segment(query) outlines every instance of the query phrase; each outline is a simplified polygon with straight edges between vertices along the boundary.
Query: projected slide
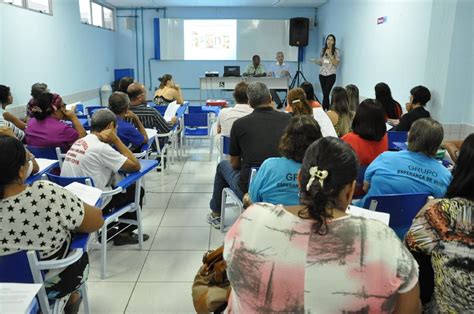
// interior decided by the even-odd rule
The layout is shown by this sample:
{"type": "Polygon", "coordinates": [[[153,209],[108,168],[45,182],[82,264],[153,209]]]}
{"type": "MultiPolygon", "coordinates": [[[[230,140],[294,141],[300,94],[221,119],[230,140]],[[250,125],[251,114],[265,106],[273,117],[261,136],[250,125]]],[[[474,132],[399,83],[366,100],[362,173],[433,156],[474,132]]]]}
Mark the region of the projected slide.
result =
{"type": "Polygon", "coordinates": [[[236,60],[237,42],[237,20],[184,20],[184,60],[236,60]]]}

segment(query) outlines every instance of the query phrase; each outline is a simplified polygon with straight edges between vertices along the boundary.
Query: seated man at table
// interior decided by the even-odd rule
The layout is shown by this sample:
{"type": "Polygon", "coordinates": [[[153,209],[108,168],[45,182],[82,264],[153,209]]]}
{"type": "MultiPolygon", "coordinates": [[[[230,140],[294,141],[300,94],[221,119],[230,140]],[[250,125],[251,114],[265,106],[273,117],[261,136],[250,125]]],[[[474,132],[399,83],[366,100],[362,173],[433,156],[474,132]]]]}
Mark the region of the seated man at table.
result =
{"type": "MultiPolygon", "coordinates": [[[[284,63],[284,53],[280,51],[276,53],[276,62],[271,65],[269,70],[266,75],[269,77],[282,78],[286,78],[284,77],[290,78],[291,76],[288,64],[284,63]]],[[[277,105],[278,109],[282,108],[283,104],[277,92],[286,92],[286,89],[271,89],[270,92],[273,99],[277,105]]]]}
{"type": "Polygon", "coordinates": [[[221,199],[222,191],[225,187],[230,187],[240,199],[248,190],[251,167],[259,167],[267,158],[280,156],[278,146],[282,135],[291,118],[291,115],[276,111],[271,100],[271,95],[266,85],[260,82],[254,82],[248,85],[247,94],[250,106],[255,110],[253,112],[235,121],[232,127],[230,137],[230,161],[224,160],[219,163],[216,170],[212,199],[210,201],[210,207],[212,211],[207,218],[208,222],[215,228],[220,228],[221,199]]]}
{"type": "Polygon", "coordinates": [[[249,114],[253,112],[253,108],[248,104],[248,99],[247,94],[248,82],[242,81],[235,86],[233,96],[236,103],[234,107],[228,108],[224,108],[221,110],[217,119],[217,132],[221,135],[229,137],[233,123],[238,119],[249,114]]]}
{"type": "MultiPolygon", "coordinates": [[[[76,141],[68,152],[62,166],[61,172],[61,176],[74,177],[91,177],[96,187],[104,191],[109,191],[113,189],[115,181],[119,178],[118,171],[129,172],[135,172],[140,170],[140,163],[133,154],[124,144],[117,135],[117,117],[113,112],[107,109],[100,109],[94,113],[91,119],[91,133],[85,137],[76,141]]],[[[135,186],[133,185],[127,189],[125,193],[120,193],[104,201],[103,213],[111,212],[114,208],[119,208],[126,204],[134,201],[135,193],[135,186]]],[[[136,227],[130,226],[114,238],[114,245],[121,245],[138,243],[138,239],[136,234],[132,232],[136,227]]],[[[136,219],[136,212],[123,214],[122,218],[136,219]]],[[[126,227],[127,224],[116,225],[120,230],[126,227]]],[[[145,242],[149,237],[144,234],[145,242]]]]}
{"type": "Polygon", "coordinates": [[[146,131],[138,116],[129,110],[130,100],[127,94],[120,92],[114,92],[109,99],[109,108],[117,117],[117,135],[126,146],[129,147],[132,152],[136,153],[140,152],[142,146],[149,141],[148,139],[146,131]]]}
{"type": "Polygon", "coordinates": [[[264,65],[262,64],[261,63],[260,57],[258,55],[254,55],[252,58],[252,63],[248,65],[244,73],[243,72],[243,76],[262,77],[266,76],[266,73],[264,65]]]}
{"type": "Polygon", "coordinates": [[[428,193],[436,198],[443,197],[451,180],[451,174],[439,161],[434,158],[439,147],[443,139],[443,128],[439,122],[429,118],[423,118],[416,121],[412,126],[408,134],[408,150],[396,152],[385,152],[379,155],[368,167],[365,173],[364,180],[364,190],[368,194],[357,204],[363,207],[366,197],[391,194],[414,193],[428,193]]]}

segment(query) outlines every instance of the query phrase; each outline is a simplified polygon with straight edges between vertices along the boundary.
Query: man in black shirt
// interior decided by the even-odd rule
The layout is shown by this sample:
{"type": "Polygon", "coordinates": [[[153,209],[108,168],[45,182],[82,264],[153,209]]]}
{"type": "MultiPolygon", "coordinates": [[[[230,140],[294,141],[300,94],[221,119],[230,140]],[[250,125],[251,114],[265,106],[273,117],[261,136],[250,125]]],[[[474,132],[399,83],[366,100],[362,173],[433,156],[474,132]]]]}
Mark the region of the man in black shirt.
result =
{"type": "Polygon", "coordinates": [[[291,118],[289,114],[276,111],[273,104],[269,90],[263,83],[255,82],[248,86],[247,92],[249,104],[255,110],[250,114],[238,119],[233,124],[230,135],[230,161],[225,160],[220,162],[217,167],[214,184],[213,195],[210,203],[210,207],[212,211],[208,216],[208,222],[216,228],[220,228],[221,197],[223,188],[230,187],[240,199],[248,190],[250,172],[252,167],[259,167],[267,158],[280,156],[278,149],[278,145],[281,137],[291,118]]]}
{"type": "Polygon", "coordinates": [[[406,104],[407,113],[402,116],[399,123],[392,131],[409,131],[413,123],[417,120],[421,118],[430,118],[430,113],[424,108],[426,103],[430,101],[431,97],[430,91],[425,87],[420,85],[415,87],[411,89],[410,94],[410,102],[406,104]]]}

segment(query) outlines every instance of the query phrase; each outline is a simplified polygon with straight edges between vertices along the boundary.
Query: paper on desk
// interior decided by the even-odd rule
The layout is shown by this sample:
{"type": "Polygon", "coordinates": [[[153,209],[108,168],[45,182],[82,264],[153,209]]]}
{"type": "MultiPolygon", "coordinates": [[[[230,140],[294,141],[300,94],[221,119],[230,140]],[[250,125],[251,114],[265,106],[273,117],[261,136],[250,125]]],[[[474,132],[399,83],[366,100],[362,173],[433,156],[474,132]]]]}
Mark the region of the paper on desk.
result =
{"type": "Polygon", "coordinates": [[[23,314],[27,312],[34,298],[38,292],[42,285],[40,284],[30,284],[8,283],[0,283],[0,313],[19,313],[23,314]]]}
{"type": "Polygon", "coordinates": [[[350,205],[348,209],[347,208],[346,213],[355,216],[364,217],[364,218],[377,220],[387,225],[389,225],[390,214],[382,212],[373,211],[359,207],[351,205],[350,205]]]}
{"type": "Polygon", "coordinates": [[[170,122],[172,118],[176,116],[176,113],[180,106],[180,105],[177,104],[177,101],[174,101],[170,103],[167,108],[164,115],[164,119],[169,122],[170,122]]]}
{"type": "Polygon", "coordinates": [[[68,190],[74,194],[84,202],[92,206],[96,205],[98,200],[100,199],[102,192],[100,189],[76,182],[74,182],[64,187],[64,189],[68,190]]]}
{"type": "Polygon", "coordinates": [[[150,139],[156,136],[157,134],[157,130],[155,129],[145,128],[145,129],[148,139],[150,139]]]}
{"type": "Polygon", "coordinates": [[[392,124],[386,123],[386,131],[390,131],[394,126],[390,125],[392,124]]]}
{"type": "Polygon", "coordinates": [[[55,160],[40,158],[35,158],[36,161],[39,167],[39,171],[37,172],[41,172],[43,171],[55,163],[59,161],[55,160]]]}

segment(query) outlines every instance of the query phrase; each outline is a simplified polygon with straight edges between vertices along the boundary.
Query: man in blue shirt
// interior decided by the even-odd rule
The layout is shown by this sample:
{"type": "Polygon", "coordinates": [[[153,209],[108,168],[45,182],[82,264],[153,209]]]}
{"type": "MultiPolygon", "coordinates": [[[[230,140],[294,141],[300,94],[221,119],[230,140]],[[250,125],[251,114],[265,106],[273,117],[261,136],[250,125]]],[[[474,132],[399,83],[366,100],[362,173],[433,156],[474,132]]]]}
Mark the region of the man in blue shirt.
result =
{"type": "Polygon", "coordinates": [[[128,95],[122,92],[114,92],[109,99],[109,108],[117,117],[117,134],[123,143],[133,152],[140,152],[141,147],[149,141],[144,127],[139,119],[129,108],[130,101],[128,95]],[[131,123],[126,121],[127,119],[131,121],[131,123]]]}
{"type": "Polygon", "coordinates": [[[399,152],[386,152],[380,155],[370,164],[365,173],[364,181],[364,190],[368,192],[365,197],[359,201],[358,205],[363,206],[366,198],[377,195],[409,193],[421,193],[426,192],[437,198],[443,197],[451,180],[451,173],[438,161],[434,157],[443,139],[443,129],[440,123],[430,118],[424,118],[416,121],[412,126],[409,132],[408,141],[408,150],[399,152]]]}
{"type": "MultiPolygon", "coordinates": [[[[283,52],[279,51],[276,55],[276,62],[271,65],[268,73],[267,74],[268,77],[272,77],[279,78],[286,77],[291,78],[290,70],[288,64],[284,63],[284,56],[283,52]]],[[[286,90],[279,90],[272,89],[270,92],[272,96],[273,99],[277,105],[277,108],[280,109],[283,105],[281,100],[277,92],[281,92],[285,91],[286,93],[286,90]]]]}

